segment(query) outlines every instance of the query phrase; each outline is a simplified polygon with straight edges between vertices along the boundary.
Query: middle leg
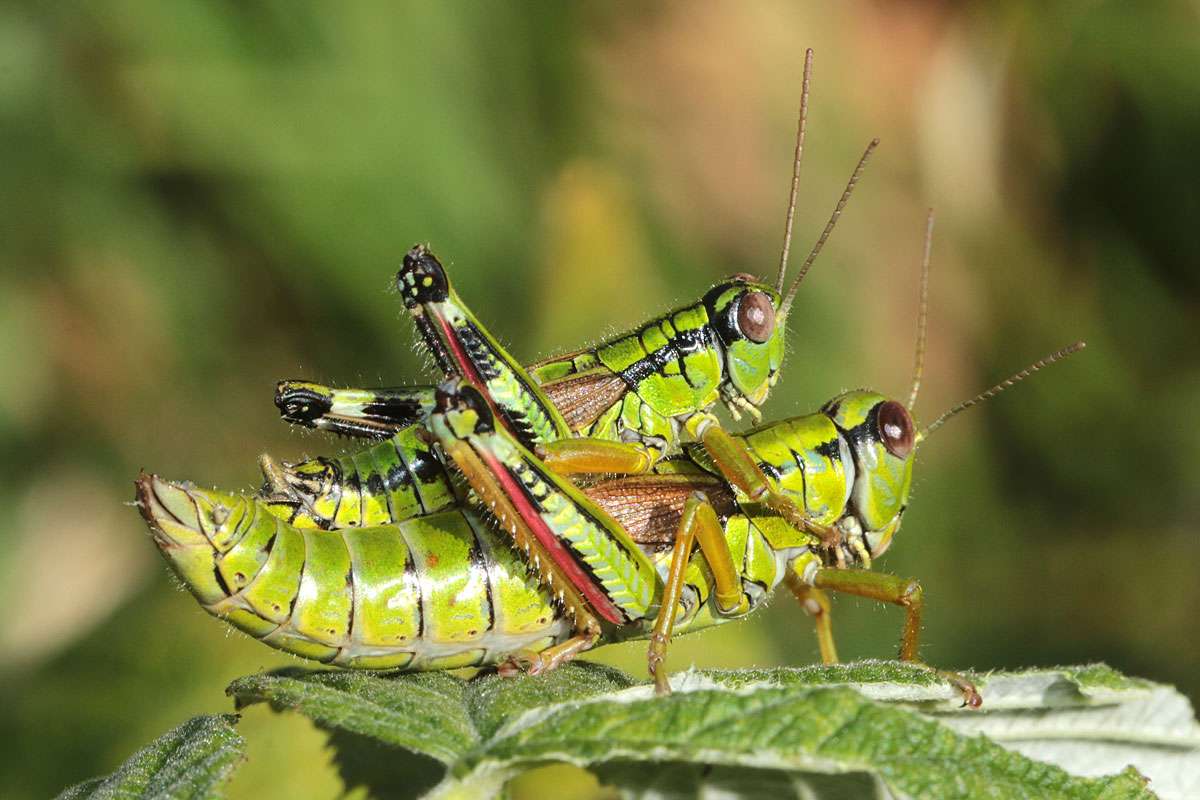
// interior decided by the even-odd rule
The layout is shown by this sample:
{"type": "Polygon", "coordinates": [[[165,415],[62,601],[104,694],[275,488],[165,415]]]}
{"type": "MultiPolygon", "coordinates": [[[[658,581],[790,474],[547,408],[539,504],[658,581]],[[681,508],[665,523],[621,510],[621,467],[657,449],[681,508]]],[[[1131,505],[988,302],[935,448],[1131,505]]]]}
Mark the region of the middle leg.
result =
{"type": "Polygon", "coordinates": [[[899,660],[916,664],[929,668],[954,686],[961,694],[965,705],[976,708],[982,704],[982,699],[974,685],[964,677],[956,673],[932,668],[922,662],[917,654],[922,615],[924,607],[923,589],[915,579],[904,579],[897,576],[857,569],[842,569],[824,568],[817,571],[812,584],[817,589],[851,594],[900,606],[905,610],[905,619],[899,651],[899,660]]]}
{"type": "Polygon", "coordinates": [[[648,654],[648,666],[658,694],[669,694],[670,688],[666,673],[662,666],[673,629],[693,544],[699,542],[700,549],[713,575],[715,601],[721,614],[735,616],[746,613],[750,606],[749,597],[744,591],[721,525],[712,506],[702,493],[696,492],[687,501],[679,524],[660,607],[650,639],[648,654]]]}

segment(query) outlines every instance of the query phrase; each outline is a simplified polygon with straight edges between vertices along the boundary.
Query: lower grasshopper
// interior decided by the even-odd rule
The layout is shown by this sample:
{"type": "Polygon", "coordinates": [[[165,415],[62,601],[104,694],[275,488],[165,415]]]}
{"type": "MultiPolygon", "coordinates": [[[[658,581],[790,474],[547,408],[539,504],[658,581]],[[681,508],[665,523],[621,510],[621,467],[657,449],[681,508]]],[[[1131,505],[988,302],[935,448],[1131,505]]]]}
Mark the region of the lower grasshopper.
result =
{"type": "MultiPolygon", "coordinates": [[[[865,389],[844,393],[813,414],[757,428],[738,439],[796,503],[843,534],[838,561],[818,546],[818,539],[747,496],[708,468],[702,448],[658,464],[655,474],[614,479],[581,489],[553,471],[495,422],[488,403],[473,387],[460,385],[438,394],[429,429],[447,458],[462,471],[491,520],[461,506],[394,525],[332,531],[302,530],[279,518],[259,499],[197,489],[144,475],[137,481],[138,504],[166,558],[206,609],[274,647],[329,663],[362,668],[434,669],[492,664],[546,671],[599,643],[649,637],[649,668],[661,692],[668,686],[662,663],[671,636],[743,616],[758,608],[781,582],[815,615],[822,659],[836,661],[826,592],[843,592],[899,605],[906,613],[899,656],[915,662],[924,597],[918,582],[869,571],[873,563],[890,545],[906,510],[916,446],[950,417],[1084,346],[1076,342],[956,407],[919,432],[904,404],[865,389]],[[513,541],[525,556],[510,552],[513,541]]],[[[923,354],[924,302],[911,404],[915,402],[923,354]]],[[[947,673],[971,706],[981,701],[971,684],[947,673]]]]}
{"type": "MultiPolygon", "coordinates": [[[[772,486],[709,410],[722,400],[736,418],[743,410],[756,418],[782,366],[787,316],[798,287],[842,213],[877,141],[871,143],[858,163],[825,228],[785,295],[784,286],[805,130],[812,51],[806,57],[800,117],[783,249],[775,287],[738,274],[712,288],[699,302],[680,308],[599,345],[522,368],[490,335],[452,289],[442,264],[422,245],[408,252],[396,281],[427,346],[445,373],[461,376],[478,389],[501,425],[560,474],[644,472],[687,439],[703,442],[712,461],[730,481],[829,542],[833,538],[772,486]]],[[[397,521],[442,509],[450,496],[435,459],[421,450],[420,427],[432,408],[433,388],[393,389],[333,389],[309,382],[285,381],[278,386],[276,400],[286,420],[347,435],[396,436],[392,441],[343,459],[316,458],[282,466],[265,455],[261,462],[267,483],[264,494],[298,524],[330,528],[397,521]],[[401,468],[415,458],[419,471],[401,468]]]]}

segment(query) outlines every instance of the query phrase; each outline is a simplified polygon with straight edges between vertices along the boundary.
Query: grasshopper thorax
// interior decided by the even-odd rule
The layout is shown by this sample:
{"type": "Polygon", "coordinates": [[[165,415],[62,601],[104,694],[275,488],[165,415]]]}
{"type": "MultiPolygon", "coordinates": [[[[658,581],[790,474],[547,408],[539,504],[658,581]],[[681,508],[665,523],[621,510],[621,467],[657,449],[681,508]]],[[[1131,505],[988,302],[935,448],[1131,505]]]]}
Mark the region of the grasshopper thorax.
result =
{"type": "Polygon", "coordinates": [[[725,402],[735,408],[757,407],[763,403],[776,380],[783,359],[785,327],[779,311],[782,300],[780,293],[772,286],[758,282],[750,276],[739,274],[715,286],[705,295],[704,304],[722,349],[724,364],[721,393],[725,402]]]}

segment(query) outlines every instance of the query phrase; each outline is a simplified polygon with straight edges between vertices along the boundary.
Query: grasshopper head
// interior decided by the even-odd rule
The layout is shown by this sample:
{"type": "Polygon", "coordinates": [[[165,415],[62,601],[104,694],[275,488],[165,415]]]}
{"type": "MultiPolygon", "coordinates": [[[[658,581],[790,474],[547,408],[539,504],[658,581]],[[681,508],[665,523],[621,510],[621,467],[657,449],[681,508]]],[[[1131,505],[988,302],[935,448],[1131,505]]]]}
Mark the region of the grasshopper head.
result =
{"type": "Polygon", "coordinates": [[[854,461],[854,483],[851,493],[850,508],[867,541],[868,548],[873,555],[880,555],[889,545],[908,502],[916,444],[916,428],[911,416],[903,404],[868,390],[855,390],[840,395],[825,405],[822,411],[830,417],[849,443],[854,461]]]}
{"type": "Polygon", "coordinates": [[[785,326],[779,311],[782,299],[774,287],[760,283],[750,276],[738,274],[708,291],[704,301],[711,321],[724,349],[725,373],[722,388],[722,398],[739,406],[747,402],[755,408],[764,402],[770,389],[774,384],[783,359],[785,326]]]}

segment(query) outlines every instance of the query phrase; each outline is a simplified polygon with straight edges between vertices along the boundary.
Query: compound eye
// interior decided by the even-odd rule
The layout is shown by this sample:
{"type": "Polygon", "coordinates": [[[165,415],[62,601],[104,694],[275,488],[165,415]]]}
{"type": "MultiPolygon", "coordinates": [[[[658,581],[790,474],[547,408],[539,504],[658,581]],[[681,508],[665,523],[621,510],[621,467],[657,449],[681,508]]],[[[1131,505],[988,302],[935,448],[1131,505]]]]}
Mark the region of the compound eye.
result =
{"type": "Polygon", "coordinates": [[[896,401],[887,401],[880,406],[878,414],[878,428],[883,444],[890,453],[899,458],[906,458],[911,452],[914,446],[915,434],[912,419],[905,407],[896,401]]]}
{"type": "Polygon", "coordinates": [[[775,311],[774,306],[769,296],[762,292],[755,291],[747,294],[740,300],[737,315],[738,327],[742,334],[752,341],[760,344],[769,340],[773,332],[775,320],[775,311]]]}

